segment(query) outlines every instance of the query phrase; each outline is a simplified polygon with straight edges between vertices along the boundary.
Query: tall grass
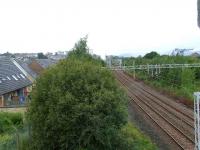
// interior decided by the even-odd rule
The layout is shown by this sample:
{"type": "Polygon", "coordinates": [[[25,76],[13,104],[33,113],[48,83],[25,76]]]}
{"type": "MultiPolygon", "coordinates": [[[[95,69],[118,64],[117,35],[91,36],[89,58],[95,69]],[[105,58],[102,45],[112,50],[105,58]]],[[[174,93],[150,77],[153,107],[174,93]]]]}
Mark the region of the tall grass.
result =
{"type": "Polygon", "coordinates": [[[26,122],[25,123],[25,118],[23,114],[22,113],[0,112],[0,150],[24,150],[28,149],[30,136],[29,137],[28,126],[26,122]]]}

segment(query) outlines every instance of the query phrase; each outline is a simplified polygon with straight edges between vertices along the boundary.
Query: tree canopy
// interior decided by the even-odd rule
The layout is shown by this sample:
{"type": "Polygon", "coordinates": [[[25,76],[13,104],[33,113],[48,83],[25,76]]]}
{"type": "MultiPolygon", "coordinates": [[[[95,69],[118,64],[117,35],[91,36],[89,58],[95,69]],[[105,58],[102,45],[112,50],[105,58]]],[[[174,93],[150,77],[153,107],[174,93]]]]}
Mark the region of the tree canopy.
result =
{"type": "Polygon", "coordinates": [[[37,55],[38,59],[46,59],[49,58],[42,53],[38,53],[37,55]]]}
{"type": "Polygon", "coordinates": [[[148,53],[143,57],[145,58],[150,59],[154,59],[152,58],[159,56],[159,54],[157,52],[153,51],[149,53],[148,53]]]}
{"type": "Polygon", "coordinates": [[[88,54],[87,41],[86,39],[81,39],[75,46],[67,59],[61,61],[55,66],[46,70],[37,80],[36,86],[33,90],[32,99],[29,110],[29,115],[28,115],[32,125],[32,148],[35,149],[78,149],[91,150],[118,149],[127,145],[120,134],[121,129],[127,122],[127,98],[122,90],[118,86],[113,75],[110,71],[101,68],[101,63],[90,55],[88,54]]]}
{"type": "Polygon", "coordinates": [[[87,36],[83,38],[82,38],[75,44],[73,49],[72,50],[69,54],[69,56],[73,55],[79,57],[83,57],[87,56],[85,55],[90,56],[89,53],[89,49],[87,45],[87,36]]]}

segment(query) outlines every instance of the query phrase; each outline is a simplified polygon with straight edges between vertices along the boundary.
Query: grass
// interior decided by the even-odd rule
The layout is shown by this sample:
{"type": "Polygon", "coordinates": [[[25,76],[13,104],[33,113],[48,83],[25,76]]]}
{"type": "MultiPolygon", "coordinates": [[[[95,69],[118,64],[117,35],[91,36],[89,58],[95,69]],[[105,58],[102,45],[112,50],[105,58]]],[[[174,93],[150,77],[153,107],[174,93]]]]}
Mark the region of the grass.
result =
{"type": "Polygon", "coordinates": [[[157,148],[155,144],[153,144],[149,137],[148,137],[145,135],[137,128],[131,123],[128,123],[127,125],[123,127],[122,132],[122,133],[128,140],[128,145],[132,146],[130,148],[130,149],[137,150],[156,150],[157,148]]]}
{"type": "MultiPolygon", "coordinates": [[[[22,113],[0,112],[0,149],[5,150],[17,150],[15,149],[22,150],[26,150],[30,148],[30,136],[28,133],[28,129],[24,122],[24,114],[22,113]]],[[[129,145],[128,149],[133,150],[153,150],[157,149],[155,145],[156,144],[153,144],[149,137],[145,136],[139,129],[137,129],[133,124],[129,123],[127,125],[122,128],[122,138],[127,140],[125,140],[125,145],[129,145]]]]}
{"type": "Polygon", "coordinates": [[[19,136],[21,133],[21,129],[22,131],[24,124],[24,120],[23,122],[24,117],[23,113],[5,112],[0,112],[0,149],[5,150],[13,150],[17,149],[17,141],[18,143],[17,136],[19,136]]]}
{"type": "Polygon", "coordinates": [[[0,112],[0,134],[6,133],[12,131],[16,129],[14,128],[21,128],[23,125],[23,114],[21,113],[16,113],[4,112],[0,112]]]}

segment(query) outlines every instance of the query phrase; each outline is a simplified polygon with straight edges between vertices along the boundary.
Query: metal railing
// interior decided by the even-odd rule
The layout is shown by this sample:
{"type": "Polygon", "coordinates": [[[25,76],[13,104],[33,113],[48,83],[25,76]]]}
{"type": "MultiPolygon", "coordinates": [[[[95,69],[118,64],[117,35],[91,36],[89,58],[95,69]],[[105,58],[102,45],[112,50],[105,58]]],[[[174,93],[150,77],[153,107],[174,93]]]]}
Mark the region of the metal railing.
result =
{"type": "Polygon", "coordinates": [[[126,66],[119,66],[115,67],[117,66],[113,67],[114,66],[109,67],[109,69],[114,70],[142,70],[155,69],[174,68],[200,68],[200,63],[195,63],[193,64],[159,64],[151,65],[153,64],[142,65],[126,66]]]}

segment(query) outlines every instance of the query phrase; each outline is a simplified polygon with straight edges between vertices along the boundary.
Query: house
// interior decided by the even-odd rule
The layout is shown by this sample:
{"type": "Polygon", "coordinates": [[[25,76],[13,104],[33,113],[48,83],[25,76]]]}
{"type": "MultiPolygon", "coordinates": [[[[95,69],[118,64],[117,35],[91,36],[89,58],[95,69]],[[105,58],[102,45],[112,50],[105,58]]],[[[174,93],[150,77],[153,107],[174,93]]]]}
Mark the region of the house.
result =
{"type": "Polygon", "coordinates": [[[25,105],[28,99],[28,94],[32,91],[32,87],[34,84],[35,80],[44,70],[50,66],[58,62],[56,60],[48,59],[34,59],[30,58],[26,59],[18,59],[5,56],[1,56],[0,59],[0,107],[11,106],[21,105],[25,105]]]}
{"type": "Polygon", "coordinates": [[[28,67],[37,74],[38,77],[40,75],[44,69],[35,59],[31,61],[32,62],[28,64],[28,67]]]}
{"type": "Polygon", "coordinates": [[[40,66],[44,69],[48,68],[48,67],[53,65],[57,63],[58,61],[59,60],[47,59],[35,59],[40,66]]]}
{"type": "Polygon", "coordinates": [[[34,82],[38,75],[35,71],[31,69],[30,64],[32,63],[32,59],[15,59],[15,60],[22,68],[28,75],[28,78],[33,82],[34,82]]]}
{"type": "Polygon", "coordinates": [[[0,57],[0,107],[8,106],[25,105],[27,99],[29,94],[32,89],[32,83],[30,79],[28,77],[25,71],[18,65],[14,59],[6,57],[0,57]]]}
{"type": "Polygon", "coordinates": [[[29,74],[32,78],[33,79],[35,80],[45,69],[57,63],[58,61],[50,59],[28,59],[30,60],[26,59],[28,60],[16,60],[19,65],[29,74]]]}

